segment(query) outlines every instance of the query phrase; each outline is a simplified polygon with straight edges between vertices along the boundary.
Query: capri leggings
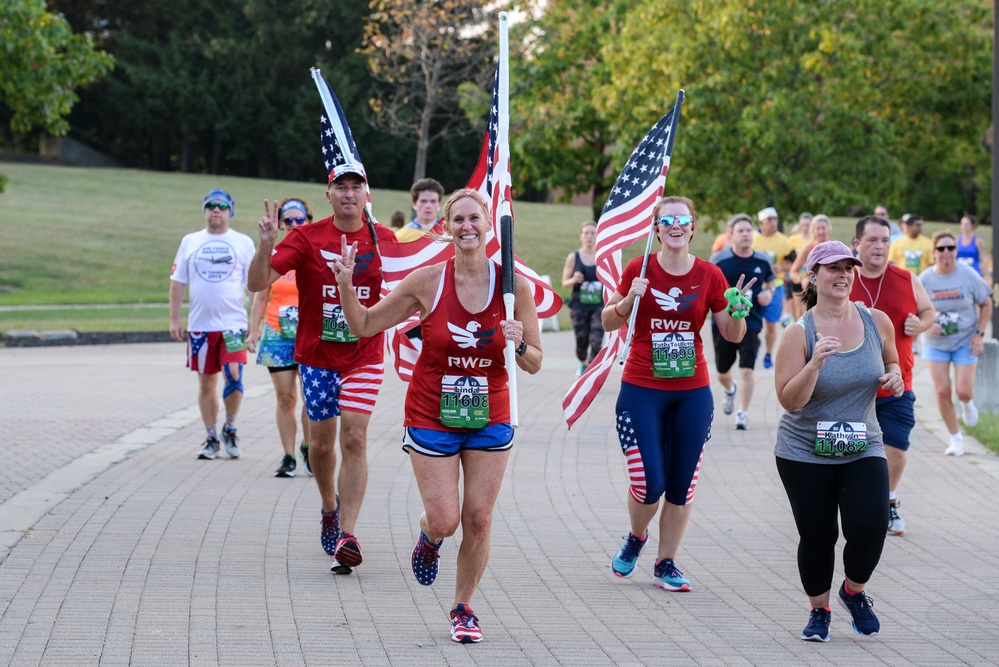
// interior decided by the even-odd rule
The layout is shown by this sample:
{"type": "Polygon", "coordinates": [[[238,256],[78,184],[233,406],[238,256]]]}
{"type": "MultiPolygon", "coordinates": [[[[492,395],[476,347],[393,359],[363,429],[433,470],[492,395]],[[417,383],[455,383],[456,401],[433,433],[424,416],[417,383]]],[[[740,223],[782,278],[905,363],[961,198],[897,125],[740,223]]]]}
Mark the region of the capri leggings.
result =
{"type": "Polygon", "coordinates": [[[627,459],[631,495],[639,503],[650,505],[657,504],[662,496],[671,504],[682,506],[692,502],[704,446],[709,437],[713,415],[713,396],[709,386],[689,390],[675,391],[644,388],[623,381],[616,408],[617,430],[622,449],[627,459]]]}
{"type": "Polygon", "coordinates": [[[885,458],[869,457],[842,464],[818,464],[798,462],[776,458],[777,468],[789,499],[799,536],[797,555],[799,573],[804,590],[808,596],[817,597],[831,590],[835,561],[835,547],[838,537],[837,512],[841,521],[846,542],[843,553],[845,575],[852,581],[863,584],[868,582],[881,557],[888,523],[888,477],[887,462],[885,458]]]}

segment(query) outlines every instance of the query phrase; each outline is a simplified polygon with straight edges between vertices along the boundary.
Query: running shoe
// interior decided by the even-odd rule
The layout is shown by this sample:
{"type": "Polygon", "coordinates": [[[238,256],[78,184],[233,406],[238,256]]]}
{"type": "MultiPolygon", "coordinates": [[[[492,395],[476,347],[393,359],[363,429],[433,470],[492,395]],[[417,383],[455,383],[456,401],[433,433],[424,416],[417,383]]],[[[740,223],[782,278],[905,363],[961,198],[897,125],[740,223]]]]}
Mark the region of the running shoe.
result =
{"type": "Polygon", "coordinates": [[[276,470],[275,475],[276,477],[291,478],[296,476],[296,461],[294,456],[286,454],[283,458],[280,467],[276,470]]]}
{"type": "Polygon", "coordinates": [[[738,411],[736,418],[736,422],[735,426],[736,430],[748,430],[748,413],[744,411],[738,411]]]}
{"type": "Polygon", "coordinates": [[[443,542],[443,538],[435,544],[429,541],[425,534],[421,530],[418,542],[412,553],[411,563],[413,572],[420,585],[429,586],[433,584],[439,571],[439,549],[443,542]]]}
{"type": "Polygon", "coordinates": [[[734,403],[737,391],[737,385],[734,381],[730,393],[727,389],[724,393],[723,413],[727,415],[732,413],[734,409],[734,403]]]}
{"type": "Polygon", "coordinates": [[[308,446],[304,442],[300,446],[299,451],[301,455],[303,464],[303,469],[307,476],[314,476],[309,462],[309,450],[308,446]]]}
{"type": "Polygon", "coordinates": [[[338,493],[336,494],[337,508],[331,512],[321,511],[322,516],[321,531],[321,544],[328,555],[334,555],[340,534],[339,522],[340,516],[340,505],[338,493]]]}
{"type": "Polygon", "coordinates": [[[668,591],[677,592],[688,592],[691,590],[690,583],[683,575],[683,574],[675,565],[673,559],[664,559],[655,564],[655,577],[654,584],[668,591]]]}
{"type": "Polygon", "coordinates": [[[829,631],[831,616],[831,611],[820,607],[811,610],[808,624],[802,632],[801,637],[802,640],[810,641],[829,642],[829,631]]]}
{"type": "Polygon", "coordinates": [[[844,582],[839,591],[838,596],[840,604],[852,614],[852,625],[855,631],[863,635],[877,635],[880,630],[880,623],[873,611],[873,600],[862,591],[851,596],[846,593],[844,582]]]}
{"type": "Polygon", "coordinates": [[[887,535],[902,535],[905,530],[905,520],[899,515],[898,510],[901,501],[895,500],[891,500],[889,504],[889,521],[887,531],[887,535]]]}
{"type": "Polygon", "coordinates": [[[458,604],[457,607],[450,612],[450,617],[452,628],[451,632],[452,640],[457,643],[477,643],[482,641],[482,633],[478,624],[478,620],[471,608],[464,604],[458,604]]]}
{"type": "Polygon", "coordinates": [[[773,368],[773,363],[772,358],[770,353],[766,353],[763,362],[763,366],[765,369],[769,369],[773,368]]]}
{"type": "Polygon", "coordinates": [[[242,455],[238,443],[237,429],[231,429],[223,427],[221,435],[224,446],[225,452],[230,458],[238,458],[242,455]]]}
{"type": "Polygon", "coordinates": [[[963,438],[959,432],[956,436],[952,434],[950,444],[945,451],[945,455],[950,456],[957,456],[959,457],[964,455],[963,438]]]}
{"type": "Polygon", "coordinates": [[[643,539],[637,538],[633,533],[629,532],[624,544],[614,558],[612,559],[611,568],[614,574],[621,578],[629,578],[633,575],[637,565],[637,561],[648,540],[648,535],[643,539]]]}
{"type": "Polygon", "coordinates": [[[214,459],[220,450],[220,443],[218,439],[210,437],[203,443],[203,446],[198,455],[198,459],[206,460],[210,460],[214,459]]]}
{"type": "Polygon", "coordinates": [[[339,538],[336,543],[335,553],[333,555],[337,562],[350,568],[360,565],[362,561],[361,549],[358,541],[351,533],[341,530],[339,538]]]}

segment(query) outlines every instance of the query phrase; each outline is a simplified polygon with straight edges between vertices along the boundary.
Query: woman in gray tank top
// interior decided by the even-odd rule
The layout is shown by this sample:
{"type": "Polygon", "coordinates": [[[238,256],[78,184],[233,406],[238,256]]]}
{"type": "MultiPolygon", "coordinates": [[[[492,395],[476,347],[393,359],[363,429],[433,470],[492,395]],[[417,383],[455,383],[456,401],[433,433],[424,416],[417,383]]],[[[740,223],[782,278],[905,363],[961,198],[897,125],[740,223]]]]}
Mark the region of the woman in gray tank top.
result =
{"type": "Polygon", "coordinates": [[[884,387],[898,397],[904,390],[891,322],[886,314],[850,302],[855,265],[863,266],[844,243],[829,240],[815,246],[807,258],[808,280],[802,299],[808,309],[801,319],[786,330],[776,358],[775,383],[779,401],[786,411],[779,423],[775,453],[778,471],[788,496],[799,535],[797,557],[800,577],[812,610],[802,640],[828,641],[831,612],[829,607],[839,520],[846,540],[842,558],[846,577],[836,598],[851,614],[853,628],[862,635],[877,635],[881,626],[872,608],[873,603],[863,590],[880,560],[888,517],[888,470],[875,409],[877,388],[884,387]]]}

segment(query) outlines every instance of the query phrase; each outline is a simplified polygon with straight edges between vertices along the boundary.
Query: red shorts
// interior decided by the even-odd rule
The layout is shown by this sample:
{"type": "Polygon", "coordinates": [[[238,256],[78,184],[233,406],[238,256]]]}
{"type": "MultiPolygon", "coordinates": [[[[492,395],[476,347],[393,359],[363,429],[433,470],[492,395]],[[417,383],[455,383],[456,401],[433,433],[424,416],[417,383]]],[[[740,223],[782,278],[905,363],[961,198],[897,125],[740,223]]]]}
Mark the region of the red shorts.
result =
{"type": "Polygon", "coordinates": [[[219,331],[211,332],[189,332],[188,336],[187,359],[187,367],[201,374],[212,375],[221,372],[223,366],[232,363],[240,363],[244,364],[248,361],[246,349],[234,352],[228,350],[223,339],[223,333],[219,331]]]}

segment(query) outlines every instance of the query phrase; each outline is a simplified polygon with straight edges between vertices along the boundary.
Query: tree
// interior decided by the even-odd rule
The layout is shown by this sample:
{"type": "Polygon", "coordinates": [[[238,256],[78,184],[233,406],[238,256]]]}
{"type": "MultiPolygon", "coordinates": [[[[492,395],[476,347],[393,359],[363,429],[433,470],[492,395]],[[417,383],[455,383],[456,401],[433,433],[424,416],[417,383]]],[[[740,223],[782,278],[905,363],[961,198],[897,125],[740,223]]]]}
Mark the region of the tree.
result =
{"type": "MultiPolygon", "coordinates": [[[[76,35],[62,16],[47,12],[43,0],[0,0],[0,102],[12,112],[10,126],[13,131],[23,133],[37,126],[54,135],[64,134],[68,127],[65,118],[77,100],[76,89],[94,81],[109,71],[113,65],[112,57],[94,49],[89,34],[76,35]]],[[[0,176],[0,193],[4,187],[6,179],[0,176]]]]}
{"type": "Polygon", "coordinates": [[[515,125],[512,135],[512,155],[517,167],[513,175],[521,191],[527,186],[561,191],[566,201],[574,195],[593,191],[593,217],[597,220],[616,175],[611,169],[614,135],[609,119],[599,106],[595,95],[599,88],[612,82],[602,54],[603,45],[614,43],[625,10],[630,2],[606,2],[602,0],[532,0],[519,8],[535,18],[516,27],[523,57],[513,60],[511,80],[512,121],[515,125]]]}
{"type": "Polygon", "coordinates": [[[686,88],[687,98],[675,148],[671,190],[689,193],[714,211],[749,210],[769,203],[784,211],[822,210],[845,212],[851,207],[885,200],[898,205],[928,178],[945,178],[989,124],[991,23],[978,0],[943,3],[926,0],[843,0],[836,2],[778,4],[743,0],[703,3],[690,0],[668,3],[643,0],[631,13],[616,48],[605,51],[615,85],[603,87],[607,112],[627,145],[635,143],[662,112],[678,88],[686,88]]]}
{"type": "Polygon", "coordinates": [[[417,138],[413,181],[426,175],[428,149],[435,141],[469,133],[471,129],[460,106],[456,103],[459,85],[472,80],[486,87],[492,72],[495,31],[489,14],[478,0],[372,0],[370,20],[365,29],[363,53],[367,54],[370,73],[377,84],[370,103],[375,125],[397,136],[417,138]]]}

